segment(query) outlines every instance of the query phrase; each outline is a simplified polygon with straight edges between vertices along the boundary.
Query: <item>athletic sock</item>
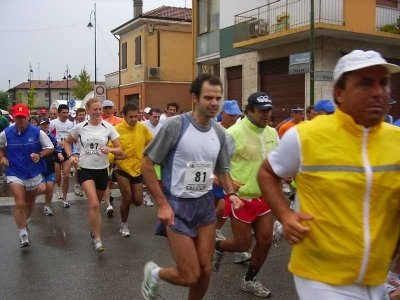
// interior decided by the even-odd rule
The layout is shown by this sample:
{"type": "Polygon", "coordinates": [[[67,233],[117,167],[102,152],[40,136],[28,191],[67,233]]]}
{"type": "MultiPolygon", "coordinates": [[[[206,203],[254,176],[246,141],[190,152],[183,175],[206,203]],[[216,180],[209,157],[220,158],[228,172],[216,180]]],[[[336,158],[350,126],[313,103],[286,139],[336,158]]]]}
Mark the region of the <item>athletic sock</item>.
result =
{"type": "Polygon", "coordinates": [[[254,268],[250,266],[249,267],[245,277],[245,281],[254,281],[254,279],[257,275],[259,271],[254,268]]]}
{"type": "Polygon", "coordinates": [[[158,282],[160,281],[159,275],[159,271],[162,269],[159,267],[155,267],[155,268],[151,270],[151,274],[155,281],[158,282]]]}
{"type": "Polygon", "coordinates": [[[27,233],[27,229],[25,228],[18,230],[20,236],[25,235],[29,234],[27,233]]]}
{"type": "Polygon", "coordinates": [[[220,240],[215,243],[215,248],[218,252],[223,253],[224,253],[224,251],[221,246],[222,241],[220,240]]]}

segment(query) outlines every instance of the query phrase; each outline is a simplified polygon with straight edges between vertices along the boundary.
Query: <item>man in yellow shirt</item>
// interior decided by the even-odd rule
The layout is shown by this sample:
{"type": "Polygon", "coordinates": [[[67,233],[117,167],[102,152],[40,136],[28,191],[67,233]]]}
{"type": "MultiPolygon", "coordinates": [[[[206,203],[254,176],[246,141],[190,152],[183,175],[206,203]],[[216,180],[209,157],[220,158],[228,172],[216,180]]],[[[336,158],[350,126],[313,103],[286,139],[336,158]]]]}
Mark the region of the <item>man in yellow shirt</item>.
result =
{"type": "Polygon", "coordinates": [[[120,234],[124,237],[130,237],[130,232],[129,227],[127,222],[131,203],[139,207],[143,202],[143,178],[141,172],[141,165],[143,157],[143,153],[146,146],[150,143],[153,138],[152,134],[146,126],[138,121],[139,111],[138,107],[132,103],[128,103],[123,108],[123,121],[119,124],[115,126],[116,131],[120,134],[119,140],[124,153],[122,156],[114,156],[116,166],[115,171],[116,177],[121,193],[122,202],[120,207],[121,219],[120,234]]]}
{"type": "Polygon", "coordinates": [[[276,149],[270,153],[259,170],[258,181],[263,195],[278,220],[282,223],[284,238],[294,245],[288,269],[293,273],[297,292],[300,299],[371,300],[382,300],[386,293],[384,284],[391,260],[396,249],[400,232],[400,181],[392,179],[400,176],[400,157],[398,153],[400,142],[400,129],[381,121],[387,110],[390,92],[390,74],[400,72],[400,67],[389,63],[377,52],[356,50],[339,59],[334,71],[334,97],[337,108],[333,115],[319,117],[312,121],[290,129],[285,135],[276,149]],[[285,178],[296,175],[297,194],[295,202],[295,211],[290,211],[280,188],[280,178],[285,178]]]}

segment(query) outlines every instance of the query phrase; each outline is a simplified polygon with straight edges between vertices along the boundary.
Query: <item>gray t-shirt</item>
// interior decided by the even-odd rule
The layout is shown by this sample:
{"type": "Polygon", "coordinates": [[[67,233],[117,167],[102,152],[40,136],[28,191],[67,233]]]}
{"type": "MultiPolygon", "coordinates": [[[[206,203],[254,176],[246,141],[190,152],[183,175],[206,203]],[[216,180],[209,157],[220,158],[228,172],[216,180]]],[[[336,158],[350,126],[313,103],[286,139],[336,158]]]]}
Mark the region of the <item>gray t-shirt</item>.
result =
{"type": "Polygon", "coordinates": [[[144,152],[153,162],[162,166],[162,180],[164,188],[173,196],[187,198],[196,198],[205,194],[208,190],[212,175],[205,169],[207,165],[202,163],[210,163],[212,172],[221,173],[229,172],[230,166],[230,160],[227,147],[225,131],[213,119],[208,126],[202,126],[197,124],[193,118],[191,113],[185,113],[186,117],[182,115],[169,118],[165,123],[157,135],[144,152]],[[195,168],[199,167],[198,171],[203,174],[201,178],[196,177],[196,182],[187,178],[191,173],[190,167],[195,168]],[[202,190],[199,182],[204,182],[204,189],[202,190]],[[193,190],[189,189],[193,186],[193,190]]]}

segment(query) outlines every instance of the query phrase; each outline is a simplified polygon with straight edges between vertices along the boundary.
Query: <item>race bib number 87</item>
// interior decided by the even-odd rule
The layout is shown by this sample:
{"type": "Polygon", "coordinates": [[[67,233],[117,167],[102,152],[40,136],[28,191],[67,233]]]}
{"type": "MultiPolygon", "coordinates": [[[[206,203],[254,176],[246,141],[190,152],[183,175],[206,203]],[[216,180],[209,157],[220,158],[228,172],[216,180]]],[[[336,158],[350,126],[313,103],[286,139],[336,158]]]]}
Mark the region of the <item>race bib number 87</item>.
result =
{"type": "Polygon", "coordinates": [[[213,177],[213,173],[212,162],[188,162],[186,167],[184,184],[185,192],[198,191],[207,191],[212,189],[213,177]]]}

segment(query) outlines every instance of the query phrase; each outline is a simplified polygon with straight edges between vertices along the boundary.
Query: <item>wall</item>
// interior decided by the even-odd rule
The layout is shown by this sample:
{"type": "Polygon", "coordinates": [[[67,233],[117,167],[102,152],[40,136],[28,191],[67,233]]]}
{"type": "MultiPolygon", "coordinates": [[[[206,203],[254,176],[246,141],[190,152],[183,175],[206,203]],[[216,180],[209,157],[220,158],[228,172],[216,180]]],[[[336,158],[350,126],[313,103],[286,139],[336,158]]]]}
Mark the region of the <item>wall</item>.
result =
{"type": "Polygon", "coordinates": [[[254,9],[261,6],[265,5],[271,0],[253,0],[249,1],[237,0],[234,1],[230,0],[220,0],[220,8],[224,9],[220,9],[220,29],[231,26],[235,24],[235,20],[234,16],[243,12],[254,9]]]}

